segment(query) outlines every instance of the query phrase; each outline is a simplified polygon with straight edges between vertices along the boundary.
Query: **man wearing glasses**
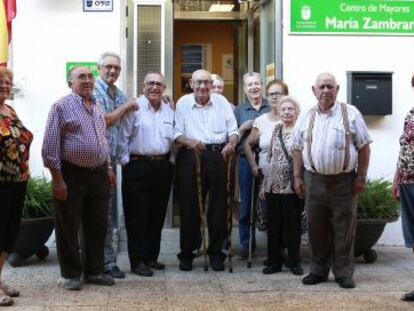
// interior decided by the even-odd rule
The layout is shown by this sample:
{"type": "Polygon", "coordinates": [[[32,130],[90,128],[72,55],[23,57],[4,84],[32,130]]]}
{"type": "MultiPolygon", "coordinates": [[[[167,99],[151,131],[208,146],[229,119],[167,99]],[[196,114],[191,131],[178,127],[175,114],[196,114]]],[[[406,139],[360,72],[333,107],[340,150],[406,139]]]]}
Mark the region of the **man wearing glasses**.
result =
{"type": "Polygon", "coordinates": [[[193,72],[190,84],[194,93],[182,96],[177,103],[174,132],[175,143],[183,146],[178,153],[176,174],[177,188],[177,199],[180,206],[180,247],[181,251],[178,255],[180,262],[179,268],[183,271],[190,271],[193,267],[192,263],[195,256],[194,252],[200,246],[200,216],[198,186],[202,185],[202,201],[204,201],[207,193],[209,193],[209,205],[207,209],[207,219],[209,235],[209,245],[207,251],[213,271],[223,271],[225,255],[222,251],[223,243],[227,237],[226,219],[227,213],[227,190],[226,161],[235,151],[235,147],[238,141],[238,135],[237,124],[230,105],[224,97],[215,93],[211,93],[212,81],[210,72],[201,69],[193,72]],[[197,162],[201,164],[197,170],[197,162]]]}
{"type": "Polygon", "coordinates": [[[145,277],[150,277],[154,274],[152,269],[163,270],[166,266],[158,261],[160,249],[161,235],[171,188],[173,169],[173,165],[170,160],[170,154],[173,138],[174,111],[168,102],[163,100],[163,95],[166,88],[164,76],[158,73],[148,73],[144,79],[143,94],[136,101],[140,109],[127,112],[121,120],[118,139],[118,159],[123,167],[122,174],[122,194],[128,243],[128,253],[132,273],[145,277]]]}
{"type": "MultiPolygon", "coordinates": [[[[98,64],[99,76],[96,82],[93,94],[101,105],[105,113],[105,119],[107,126],[107,137],[110,148],[111,162],[111,167],[116,177],[116,150],[119,125],[119,121],[127,112],[136,110],[137,106],[134,101],[126,102],[126,98],[123,93],[115,84],[119,77],[121,70],[121,60],[119,55],[111,52],[104,52],[100,57],[98,64]]],[[[118,228],[117,219],[118,219],[117,206],[117,192],[115,188],[111,192],[109,209],[108,214],[108,223],[105,244],[105,273],[110,275],[115,278],[125,278],[124,272],[120,270],[116,263],[117,257],[117,251],[114,251],[112,244],[113,234],[114,228],[118,228]]]]}

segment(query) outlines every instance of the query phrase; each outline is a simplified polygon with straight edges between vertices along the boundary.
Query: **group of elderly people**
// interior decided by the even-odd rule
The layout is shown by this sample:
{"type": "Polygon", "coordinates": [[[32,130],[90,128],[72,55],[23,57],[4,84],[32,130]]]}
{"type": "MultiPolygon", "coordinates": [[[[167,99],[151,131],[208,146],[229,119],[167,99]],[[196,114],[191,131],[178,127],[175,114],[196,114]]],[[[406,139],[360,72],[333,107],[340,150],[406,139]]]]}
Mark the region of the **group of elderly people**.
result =
{"type": "MultiPolygon", "coordinates": [[[[268,257],[264,263],[263,274],[281,272],[284,264],[294,275],[302,275],[300,251],[302,209],[306,208],[311,256],[310,273],[301,281],[307,286],[327,281],[331,267],[337,283],[343,288],[355,288],[353,245],[356,227],[356,194],[364,189],[369,160],[371,140],[361,114],[355,107],[336,101],[339,86],[331,73],[318,74],[312,89],[318,103],[300,114],[299,103],[289,95],[288,86],[281,80],[268,82],[264,99],[260,74],[252,72],[242,76],[247,101],[234,107],[221,95],[225,81],[203,69],[195,71],[190,82],[193,92],[180,98],[176,106],[164,94],[166,84],[163,74],[152,72],[145,76],[141,97],[129,101],[115,85],[121,70],[121,61],[118,55],[108,52],[102,55],[98,63],[99,75],[97,82],[88,67],[75,67],[71,69],[68,82],[71,92],[57,101],[51,108],[45,132],[42,153],[44,164],[51,171],[55,204],[57,253],[65,289],[80,290],[83,282],[109,286],[114,284],[113,278],[122,278],[126,276],[116,264],[116,250],[112,249],[111,240],[117,217],[115,185],[116,165],[120,162],[122,169],[122,194],[131,273],[150,278],[154,271],[166,268],[158,261],[162,229],[173,178],[173,161],[175,166],[176,197],[180,208],[180,237],[179,270],[187,271],[193,270],[193,261],[200,248],[204,249],[205,269],[208,269],[207,256],[214,271],[223,271],[225,257],[231,258],[231,198],[232,169],[236,163],[239,187],[240,210],[239,231],[241,260],[250,257],[256,246],[251,212],[257,195],[266,202],[267,213],[268,257]],[[179,148],[173,153],[173,144],[179,148]],[[287,247],[287,259],[283,254],[287,247]],[[209,237],[207,246],[206,229],[209,237]]],[[[12,305],[19,292],[5,284],[1,278],[1,271],[18,233],[28,177],[29,149],[33,136],[6,101],[11,95],[14,74],[6,68],[0,68],[0,191],[2,199],[0,225],[0,306],[12,305]]],[[[410,172],[412,166],[412,111],[406,119],[393,191],[396,198],[401,196],[404,236],[408,247],[413,248],[413,227],[412,182],[410,172]]],[[[402,299],[414,300],[414,293],[408,293],[402,299]]]]}

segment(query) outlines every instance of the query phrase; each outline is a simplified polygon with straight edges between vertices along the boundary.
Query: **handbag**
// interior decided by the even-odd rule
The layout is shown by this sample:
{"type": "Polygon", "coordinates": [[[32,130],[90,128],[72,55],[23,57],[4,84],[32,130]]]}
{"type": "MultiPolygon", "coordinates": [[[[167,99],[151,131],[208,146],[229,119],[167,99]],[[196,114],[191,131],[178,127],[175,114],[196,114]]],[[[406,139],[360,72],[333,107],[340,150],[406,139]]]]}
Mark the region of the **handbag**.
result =
{"type": "Polygon", "coordinates": [[[290,167],[290,172],[291,190],[294,191],[295,191],[294,186],[294,174],[293,165],[293,161],[291,155],[290,157],[287,150],[282,135],[282,126],[279,127],[278,137],[283,151],[287,160],[288,160],[290,167]]]}

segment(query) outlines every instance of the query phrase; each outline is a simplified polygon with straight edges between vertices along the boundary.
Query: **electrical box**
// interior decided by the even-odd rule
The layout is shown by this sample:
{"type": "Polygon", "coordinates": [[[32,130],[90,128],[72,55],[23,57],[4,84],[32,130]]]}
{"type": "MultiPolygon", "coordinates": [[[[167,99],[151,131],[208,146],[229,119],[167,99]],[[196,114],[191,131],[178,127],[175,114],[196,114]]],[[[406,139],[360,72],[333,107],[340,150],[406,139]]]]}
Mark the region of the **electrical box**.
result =
{"type": "Polygon", "coordinates": [[[392,115],[392,78],[393,72],[358,72],[354,71],[352,72],[347,72],[347,99],[348,103],[356,106],[363,115],[392,115]]]}

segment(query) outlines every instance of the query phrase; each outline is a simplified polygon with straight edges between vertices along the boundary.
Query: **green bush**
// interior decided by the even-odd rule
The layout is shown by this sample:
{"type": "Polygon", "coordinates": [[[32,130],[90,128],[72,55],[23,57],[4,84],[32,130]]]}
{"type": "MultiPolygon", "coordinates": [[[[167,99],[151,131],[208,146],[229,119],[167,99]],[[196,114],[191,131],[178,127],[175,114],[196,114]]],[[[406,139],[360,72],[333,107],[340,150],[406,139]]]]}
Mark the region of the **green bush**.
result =
{"type": "Polygon", "coordinates": [[[28,181],[24,207],[23,212],[23,218],[35,218],[39,217],[52,216],[53,212],[52,202],[53,202],[52,190],[52,186],[51,182],[44,177],[30,177],[28,181]]]}
{"type": "Polygon", "coordinates": [[[372,180],[369,180],[366,185],[364,191],[358,194],[357,215],[357,219],[377,219],[390,220],[395,219],[399,217],[399,203],[392,198],[391,187],[392,189],[392,183],[386,180],[382,179],[376,179],[372,180]]]}

